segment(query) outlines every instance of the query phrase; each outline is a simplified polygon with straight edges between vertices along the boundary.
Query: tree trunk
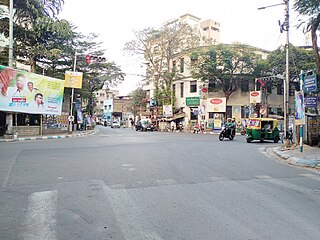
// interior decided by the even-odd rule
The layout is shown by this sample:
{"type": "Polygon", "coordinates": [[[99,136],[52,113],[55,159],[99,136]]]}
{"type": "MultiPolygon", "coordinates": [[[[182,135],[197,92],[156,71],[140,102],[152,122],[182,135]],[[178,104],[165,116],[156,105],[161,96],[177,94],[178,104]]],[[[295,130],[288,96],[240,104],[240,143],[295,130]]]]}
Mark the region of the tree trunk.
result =
{"type": "Polygon", "coordinates": [[[32,73],[36,73],[36,57],[34,56],[33,55],[30,59],[30,63],[31,71],[32,73]]]}
{"type": "Polygon", "coordinates": [[[320,74],[320,57],[318,48],[317,43],[317,36],[316,32],[320,24],[320,15],[319,13],[317,17],[314,21],[311,26],[311,32],[312,44],[312,48],[313,48],[316,55],[317,71],[318,74],[320,74]]]}

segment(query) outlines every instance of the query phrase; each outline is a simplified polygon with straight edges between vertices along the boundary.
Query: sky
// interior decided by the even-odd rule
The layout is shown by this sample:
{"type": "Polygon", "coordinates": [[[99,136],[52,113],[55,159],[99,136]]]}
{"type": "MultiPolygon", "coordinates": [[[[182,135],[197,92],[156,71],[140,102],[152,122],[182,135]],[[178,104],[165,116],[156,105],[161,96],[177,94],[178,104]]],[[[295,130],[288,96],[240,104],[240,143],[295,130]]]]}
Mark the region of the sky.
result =
{"type": "MultiPolygon", "coordinates": [[[[286,33],[280,33],[280,29],[277,20],[284,21],[285,6],[283,5],[272,7],[262,10],[256,8],[282,3],[284,0],[166,0],[115,0],[111,1],[107,0],[65,0],[64,8],[58,17],[67,20],[77,26],[77,31],[86,34],[92,32],[99,35],[98,40],[104,43],[102,45],[106,52],[105,58],[109,61],[113,61],[120,66],[121,70],[127,74],[124,81],[118,88],[120,95],[126,95],[135,89],[141,79],[138,75],[144,73],[137,59],[125,54],[122,49],[126,43],[134,39],[133,31],[138,31],[149,27],[158,28],[165,22],[185,14],[191,14],[204,20],[211,19],[220,23],[220,42],[225,43],[239,42],[271,51],[276,49],[286,43],[286,33]]],[[[295,27],[300,17],[290,9],[290,21],[289,42],[297,46],[300,45],[306,45],[307,39],[301,30],[295,27]]]]}

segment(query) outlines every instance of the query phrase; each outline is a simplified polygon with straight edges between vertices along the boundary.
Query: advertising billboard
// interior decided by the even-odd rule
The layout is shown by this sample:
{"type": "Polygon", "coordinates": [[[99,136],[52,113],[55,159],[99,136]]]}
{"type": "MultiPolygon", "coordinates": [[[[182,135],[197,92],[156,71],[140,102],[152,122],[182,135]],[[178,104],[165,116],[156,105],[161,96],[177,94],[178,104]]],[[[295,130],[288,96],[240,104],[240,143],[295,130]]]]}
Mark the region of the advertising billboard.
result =
{"type": "Polygon", "coordinates": [[[226,98],[208,98],[207,101],[207,112],[226,112],[226,98]]]}
{"type": "Polygon", "coordinates": [[[261,103],[262,99],[262,95],[261,91],[251,91],[250,94],[250,103],[252,104],[261,103]]]}
{"type": "Polygon", "coordinates": [[[57,79],[40,75],[5,67],[0,65],[0,111],[16,112],[36,114],[61,115],[64,89],[64,80],[57,79]]]}

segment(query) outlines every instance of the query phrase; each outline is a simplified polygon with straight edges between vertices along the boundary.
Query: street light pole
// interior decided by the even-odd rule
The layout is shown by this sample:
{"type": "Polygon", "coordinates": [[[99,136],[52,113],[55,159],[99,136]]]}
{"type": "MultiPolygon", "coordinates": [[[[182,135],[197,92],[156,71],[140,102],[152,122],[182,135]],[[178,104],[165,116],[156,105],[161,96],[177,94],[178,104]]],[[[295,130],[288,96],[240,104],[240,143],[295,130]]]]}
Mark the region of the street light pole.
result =
{"type": "Polygon", "coordinates": [[[286,76],[284,84],[284,135],[285,139],[289,139],[288,138],[287,134],[289,130],[288,128],[289,124],[289,85],[290,81],[289,70],[289,0],[284,0],[285,4],[286,2],[285,16],[285,20],[284,25],[285,23],[285,29],[283,29],[287,32],[286,37],[286,76]]]}
{"type": "Polygon", "coordinates": [[[13,0],[10,0],[9,11],[9,59],[8,64],[11,69],[13,66],[13,0]]]}
{"type": "Polygon", "coordinates": [[[285,47],[286,51],[286,68],[285,73],[286,77],[285,77],[283,85],[284,87],[284,98],[283,102],[284,106],[283,105],[284,111],[284,136],[286,140],[288,138],[288,134],[289,116],[289,85],[290,81],[289,70],[289,0],[283,0],[283,3],[276,4],[264,7],[261,7],[257,9],[260,10],[280,5],[285,5],[285,19],[284,23],[280,26],[280,32],[286,31],[287,32],[286,37],[286,43],[285,47]]]}
{"type": "MultiPolygon", "coordinates": [[[[73,114],[73,110],[74,94],[74,87],[72,87],[71,92],[71,101],[70,112],[69,127],[69,132],[72,132],[72,128],[74,120],[73,114]]],[[[73,73],[74,72],[76,72],[76,66],[77,56],[77,52],[75,52],[74,59],[73,73]]]]}

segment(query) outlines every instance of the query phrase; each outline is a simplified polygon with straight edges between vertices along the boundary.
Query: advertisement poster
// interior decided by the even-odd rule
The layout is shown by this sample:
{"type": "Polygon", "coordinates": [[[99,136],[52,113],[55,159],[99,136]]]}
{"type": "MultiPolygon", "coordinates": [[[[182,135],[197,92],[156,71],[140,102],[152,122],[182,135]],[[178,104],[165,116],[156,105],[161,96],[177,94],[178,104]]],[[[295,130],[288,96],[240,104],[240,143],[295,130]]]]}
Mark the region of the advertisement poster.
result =
{"type": "Polygon", "coordinates": [[[163,105],[163,116],[166,117],[171,117],[173,116],[172,109],[172,105],[163,105]]]}
{"type": "Polygon", "coordinates": [[[61,80],[31,73],[10,68],[5,67],[0,65],[0,111],[17,112],[36,114],[61,115],[64,89],[64,80],[61,80]]]}
{"type": "Polygon", "coordinates": [[[82,72],[78,72],[66,71],[65,74],[65,85],[63,85],[67,88],[76,88],[81,89],[82,87],[82,82],[83,74],[82,72]]]}
{"type": "Polygon", "coordinates": [[[305,123],[305,112],[304,99],[303,92],[301,91],[295,91],[295,124],[298,125],[304,125],[305,123]]]}
{"type": "Polygon", "coordinates": [[[207,101],[207,112],[226,112],[226,98],[208,98],[207,101]]]}
{"type": "Polygon", "coordinates": [[[261,91],[251,91],[250,94],[250,103],[252,104],[261,103],[262,96],[261,91]]]}

